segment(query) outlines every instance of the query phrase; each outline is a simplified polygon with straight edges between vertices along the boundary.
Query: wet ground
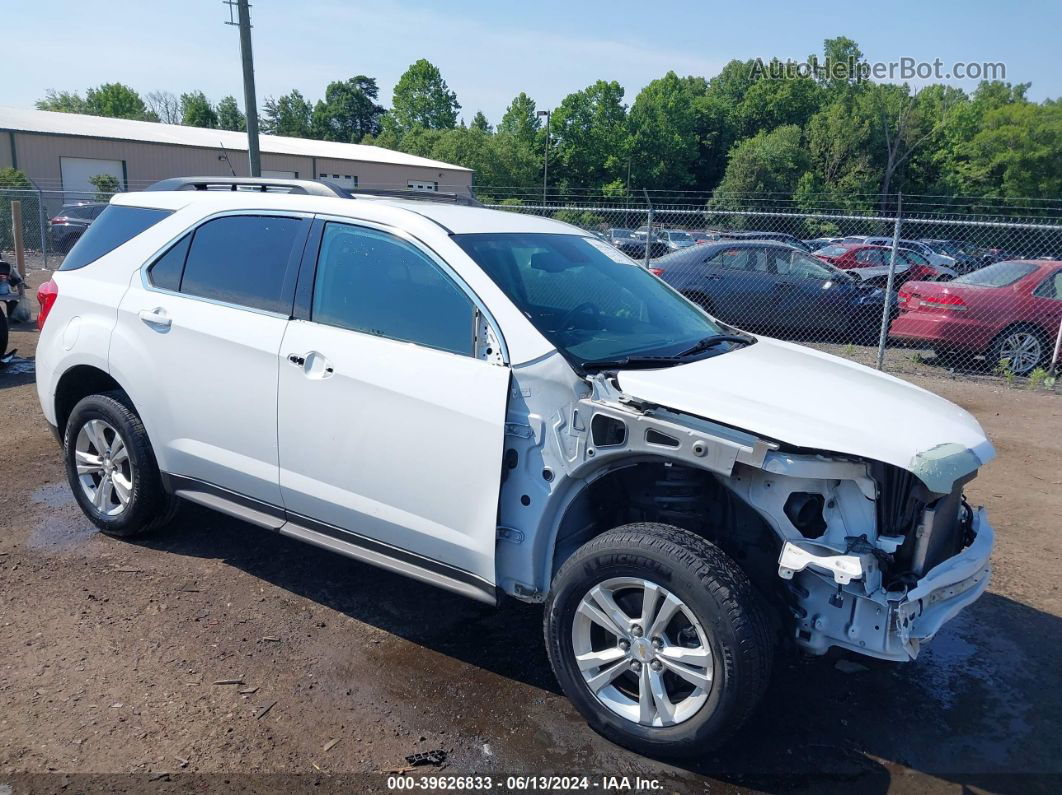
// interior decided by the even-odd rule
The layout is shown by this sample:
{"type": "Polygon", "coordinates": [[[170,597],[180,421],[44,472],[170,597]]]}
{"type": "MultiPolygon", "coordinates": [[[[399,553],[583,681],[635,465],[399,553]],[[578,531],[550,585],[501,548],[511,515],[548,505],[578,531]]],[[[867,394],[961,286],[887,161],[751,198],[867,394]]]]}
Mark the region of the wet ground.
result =
{"type": "MultiPolygon", "coordinates": [[[[866,663],[844,673],[833,659],[780,658],[763,707],[750,724],[719,752],[680,767],[627,753],[590,732],[556,687],[542,644],[540,608],[510,602],[498,611],[190,506],[175,528],[132,544],[99,536],[80,515],[64,482],[56,446],[41,421],[30,373],[0,374],[0,415],[6,418],[0,492],[5,509],[0,516],[0,787],[41,791],[205,791],[209,789],[348,791],[386,787],[385,777],[343,778],[403,766],[406,754],[440,748],[449,752],[444,774],[574,774],[649,777],[673,792],[794,791],[1055,791],[1062,789],[1062,539],[1062,402],[1058,397],[992,383],[915,376],[917,382],[963,404],[980,418],[1001,454],[968,489],[973,502],[986,503],[999,537],[991,591],[945,629],[916,662],[901,666],[866,663]]],[[[23,329],[11,343],[32,354],[33,334],[23,329]]]]}

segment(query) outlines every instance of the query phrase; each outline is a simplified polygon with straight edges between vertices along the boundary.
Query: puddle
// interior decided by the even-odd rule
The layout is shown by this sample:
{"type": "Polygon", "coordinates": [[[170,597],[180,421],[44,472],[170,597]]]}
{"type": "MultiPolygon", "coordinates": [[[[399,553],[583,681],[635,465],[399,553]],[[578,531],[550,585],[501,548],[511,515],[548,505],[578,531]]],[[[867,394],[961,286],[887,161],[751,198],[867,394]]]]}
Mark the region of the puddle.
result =
{"type": "Polygon", "coordinates": [[[46,485],[38,488],[31,495],[31,500],[35,503],[42,504],[47,507],[56,509],[75,506],[76,503],[67,483],[60,482],[46,485]]]}
{"type": "Polygon", "coordinates": [[[62,510],[77,505],[66,483],[56,483],[43,486],[34,491],[31,496],[32,502],[45,508],[39,521],[29,532],[26,544],[30,549],[63,549],[82,544],[94,535],[96,530],[80,513],[62,510]]]}
{"type": "Polygon", "coordinates": [[[35,373],[35,360],[31,358],[30,359],[14,356],[10,361],[5,364],[0,364],[0,376],[7,375],[22,375],[35,373]]]}

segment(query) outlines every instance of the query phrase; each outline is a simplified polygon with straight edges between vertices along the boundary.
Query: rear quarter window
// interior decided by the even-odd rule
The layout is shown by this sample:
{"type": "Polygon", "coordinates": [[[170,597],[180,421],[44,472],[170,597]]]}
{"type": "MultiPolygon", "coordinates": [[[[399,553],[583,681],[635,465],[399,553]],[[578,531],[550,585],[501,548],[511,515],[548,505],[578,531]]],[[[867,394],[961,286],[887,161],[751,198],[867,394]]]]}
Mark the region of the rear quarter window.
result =
{"type": "Polygon", "coordinates": [[[172,213],[168,210],[114,205],[109,205],[87,229],[63,260],[58,270],[65,271],[83,268],[137,236],[172,213]]]}

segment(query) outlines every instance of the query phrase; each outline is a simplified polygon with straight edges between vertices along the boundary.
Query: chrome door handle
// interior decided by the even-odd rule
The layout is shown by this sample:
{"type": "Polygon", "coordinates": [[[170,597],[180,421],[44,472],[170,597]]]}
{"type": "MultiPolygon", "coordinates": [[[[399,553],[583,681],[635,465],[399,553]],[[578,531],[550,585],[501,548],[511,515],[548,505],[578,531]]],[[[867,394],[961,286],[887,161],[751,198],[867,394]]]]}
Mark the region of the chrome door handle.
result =
{"type": "Polygon", "coordinates": [[[152,310],[142,310],[138,313],[138,317],[145,323],[162,328],[170,328],[172,324],[172,319],[166,315],[162,308],[157,308],[152,310]]]}

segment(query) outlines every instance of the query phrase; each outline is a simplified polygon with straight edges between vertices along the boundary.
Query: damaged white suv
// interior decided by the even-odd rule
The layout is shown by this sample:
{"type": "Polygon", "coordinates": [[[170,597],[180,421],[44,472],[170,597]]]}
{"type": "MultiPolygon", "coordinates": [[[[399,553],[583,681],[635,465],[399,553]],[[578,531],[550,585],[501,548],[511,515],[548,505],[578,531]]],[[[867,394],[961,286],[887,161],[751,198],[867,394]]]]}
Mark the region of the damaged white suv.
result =
{"type": "Polygon", "coordinates": [[[197,502],[271,530],[494,604],[502,595],[544,604],[549,658],[564,690],[593,727],[619,744],[661,755],[694,754],[719,741],[751,712],[764,689],[779,641],[818,655],[833,647],[894,661],[910,660],[944,623],[986,590],[993,533],[982,510],[968,506],[961,490],[994,451],[972,415],[927,391],[845,360],[725,326],[616,250],[581,230],[552,220],[447,202],[353,195],[313,182],[181,179],[115,198],[42,288],[37,373],[42,410],[63,443],[70,486],[88,517],[106,533],[127,537],[165,524],[181,499],[197,502]]]}

